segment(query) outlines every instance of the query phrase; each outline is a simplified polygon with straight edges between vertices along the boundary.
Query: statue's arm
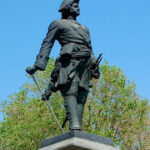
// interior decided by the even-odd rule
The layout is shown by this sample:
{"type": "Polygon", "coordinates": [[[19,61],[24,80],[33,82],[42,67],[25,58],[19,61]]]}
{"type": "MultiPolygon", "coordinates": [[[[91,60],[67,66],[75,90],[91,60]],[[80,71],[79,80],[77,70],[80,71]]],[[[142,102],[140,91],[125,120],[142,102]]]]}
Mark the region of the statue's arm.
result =
{"type": "Polygon", "coordinates": [[[38,54],[36,59],[35,64],[34,66],[39,70],[45,70],[47,63],[48,62],[50,53],[56,39],[57,34],[58,30],[58,21],[55,21],[51,23],[49,27],[48,32],[46,35],[45,39],[43,40],[39,54],[38,54]]]}

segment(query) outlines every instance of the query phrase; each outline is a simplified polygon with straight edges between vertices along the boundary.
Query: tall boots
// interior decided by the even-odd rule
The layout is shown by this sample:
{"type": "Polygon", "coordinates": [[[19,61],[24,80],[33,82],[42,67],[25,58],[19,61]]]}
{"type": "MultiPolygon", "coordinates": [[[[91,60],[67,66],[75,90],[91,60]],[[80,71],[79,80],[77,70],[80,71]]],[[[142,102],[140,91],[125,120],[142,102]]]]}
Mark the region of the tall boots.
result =
{"type": "Polygon", "coordinates": [[[72,95],[68,95],[70,96],[65,96],[65,105],[66,111],[70,125],[70,130],[81,130],[81,128],[78,117],[77,108],[77,101],[76,96],[72,95]]]}
{"type": "Polygon", "coordinates": [[[88,93],[87,91],[81,88],[79,89],[80,91],[78,93],[77,97],[76,95],[77,99],[77,110],[79,122],[81,127],[82,127],[82,121],[84,110],[84,105],[85,105],[88,93]]]}
{"type": "Polygon", "coordinates": [[[75,95],[69,95],[64,97],[65,101],[65,105],[66,111],[70,125],[70,130],[81,130],[82,125],[82,121],[84,109],[84,107],[86,100],[88,92],[86,91],[82,91],[80,92],[79,92],[77,96],[75,95]]]}
{"type": "Polygon", "coordinates": [[[77,104],[77,110],[78,120],[79,122],[81,128],[82,126],[82,121],[84,109],[84,105],[82,104],[77,104]]]}

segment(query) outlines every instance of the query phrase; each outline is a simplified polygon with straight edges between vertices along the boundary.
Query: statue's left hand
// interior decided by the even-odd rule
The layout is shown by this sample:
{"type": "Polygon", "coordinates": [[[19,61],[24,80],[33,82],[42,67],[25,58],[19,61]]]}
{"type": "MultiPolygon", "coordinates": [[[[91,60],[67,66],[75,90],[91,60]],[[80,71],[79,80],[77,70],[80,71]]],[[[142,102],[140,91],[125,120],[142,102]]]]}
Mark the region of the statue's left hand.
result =
{"type": "Polygon", "coordinates": [[[90,61],[92,67],[96,67],[97,65],[96,58],[94,57],[92,57],[91,56],[90,61]]]}
{"type": "Polygon", "coordinates": [[[93,70],[92,71],[92,77],[96,79],[99,79],[100,75],[99,67],[97,67],[93,70]]]}

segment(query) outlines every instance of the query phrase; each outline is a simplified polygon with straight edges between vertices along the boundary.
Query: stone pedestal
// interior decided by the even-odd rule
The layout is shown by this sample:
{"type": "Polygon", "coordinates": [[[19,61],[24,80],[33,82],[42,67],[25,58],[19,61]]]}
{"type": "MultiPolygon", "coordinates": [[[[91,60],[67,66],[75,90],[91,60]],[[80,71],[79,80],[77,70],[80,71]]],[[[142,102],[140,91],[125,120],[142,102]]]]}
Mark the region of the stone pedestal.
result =
{"type": "Polygon", "coordinates": [[[39,150],[120,150],[118,149],[113,147],[113,143],[112,139],[99,136],[92,134],[84,133],[80,131],[72,131],[67,133],[53,137],[42,142],[39,150]]]}

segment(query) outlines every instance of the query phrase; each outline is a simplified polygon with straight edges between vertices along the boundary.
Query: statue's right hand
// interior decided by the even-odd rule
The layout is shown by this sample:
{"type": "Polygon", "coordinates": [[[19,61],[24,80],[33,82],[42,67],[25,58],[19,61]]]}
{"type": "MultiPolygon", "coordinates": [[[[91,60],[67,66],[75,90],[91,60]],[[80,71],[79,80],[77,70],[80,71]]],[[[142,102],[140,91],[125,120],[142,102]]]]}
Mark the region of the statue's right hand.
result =
{"type": "Polygon", "coordinates": [[[32,65],[34,66],[29,66],[26,68],[26,72],[31,75],[33,75],[37,70],[36,66],[32,65]]]}

